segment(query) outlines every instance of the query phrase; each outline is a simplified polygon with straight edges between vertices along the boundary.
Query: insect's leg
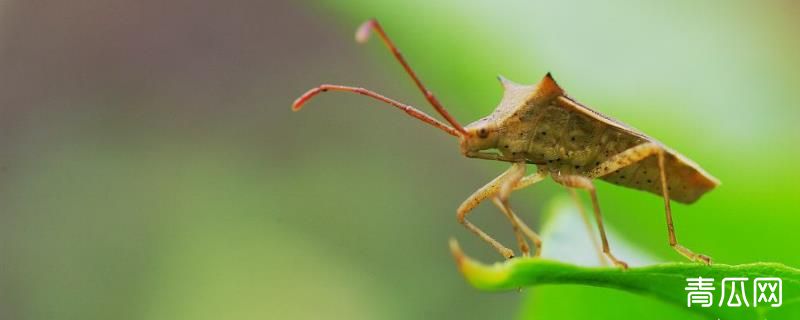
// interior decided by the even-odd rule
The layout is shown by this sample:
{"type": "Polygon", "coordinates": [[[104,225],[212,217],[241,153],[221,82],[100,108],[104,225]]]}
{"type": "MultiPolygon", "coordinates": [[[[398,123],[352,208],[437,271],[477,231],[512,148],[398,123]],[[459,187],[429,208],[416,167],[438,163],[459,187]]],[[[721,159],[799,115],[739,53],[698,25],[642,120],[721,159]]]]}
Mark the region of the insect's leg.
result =
{"type": "Polygon", "coordinates": [[[590,221],[587,213],[575,189],[567,187],[567,189],[571,195],[578,209],[585,226],[588,234],[593,244],[598,255],[598,259],[601,266],[606,266],[607,262],[605,258],[601,247],[595,235],[593,227],[590,221]]]}
{"type": "MultiPolygon", "coordinates": [[[[511,171],[505,180],[500,184],[498,193],[492,197],[492,201],[508,219],[511,225],[519,246],[521,252],[523,256],[529,256],[529,247],[520,229],[519,219],[515,219],[515,215],[511,209],[508,200],[509,194],[513,187],[521,181],[525,174],[525,163],[513,163],[511,171]]],[[[539,245],[534,242],[538,249],[539,245]]]]}
{"type": "Polygon", "coordinates": [[[519,182],[515,184],[512,191],[515,191],[527,187],[544,180],[548,175],[548,171],[540,169],[534,173],[523,177],[519,182]]]}
{"type": "Polygon", "coordinates": [[[691,260],[702,262],[708,265],[711,264],[711,258],[705,255],[695,253],[687,248],[679,244],[677,241],[674,229],[671,211],[669,194],[669,190],[667,186],[667,181],[664,162],[665,162],[663,149],[659,149],[657,153],[660,175],[662,194],[664,199],[667,225],[668,229],[670,247],[671,246],[678,252],[691,260]]]}
{"type": "Polygon", "coordinates": [[[433,106],[440,115],[457,130],[463,134],[467,134],[462,126],[451,116],[434,95],[421,81],[415,72],[407,62],[396,46],[386,33],[382,27],[376,19],[370,19],[361,25],[356,32],[356,40],[363,43],[367,41],[369,37],[370,31],[374,30],[412,79],[416,85],[423,94],[428,102],[433,106]]]}
{"type": "Polygon", "coordinates": [[[535,248],[534,257],[540,256],[541,252],[542,242],[541,237],[523,222],[512,210],[509,206],[497,197],[493,197],[492,200],[495,205],[509,218],[513,228],[519,244],[524,256],[529,256],[529,250],[525,241],[519,233],[520,231],[534,244],[535,248]]]}
{"type": "MultiPolygon", "coordinates": [[[[492,199],[493,203],[508,217],[514,229],[520,244],[521,250],[524,239],[520,240],[520,236],[519,231],[521,230],[526,237],[532,241],[536,249],[534,256],[539,256],[541,252],[542,241],[540,236],[525,224],[512,210],[508,202],[508,193],[514,190],[518,190],[529,186],[543,180],[547,177],[547,171],[543,170],[538,170],[537,172],[527,176],[522,177],[517,181],[513,183],[513,188],[508,187],[512,185],[511,178],[502,186],[497,196],[492,199]]],[[[526,250],[523,250],[523,254],[527,255],[526,250]]],[[[524,167],[524,163],[519,165],[524,167]]]]}
{"type": "MultiPolygon", "coordinates": [[[[520,169],[518,164],[514,164],[510,168],[500,175],[476,191],[461,204],[457,210],[457,220],[469,230],[488,243],[504,257],[509,259],[514,257],[513,251],[504,246],[466,219],[466,216],[485,199],[495,196],[503,182],[509,178],[514,176],[520,169]]],[[[522,168],[524,171],[524,164],[522,168]]]]}
{"type": "Polygon", "coordinates": [[[663,147],[655,143],[646,143],[631,148],[620,153],[612,157],[605,162],[599,165],[590,173],[590,177],[596,177],[604,175],[636,162],[641,161],[651,156],[656,156],[658,160],[659,170],[661,183],[662,195],[664,199],[666,220],[669,238],[669,244],[678,252],[691,260],[711,264],[711,259],[706,255],[698,254],[679,244],[676,238],[671,211],[670,200],[664,161],[665,160],[663,147]]]}
{"type": "MultiPolygon", "coordinates": [[[[499,197],[494,196],[491,200],[506,217],[512,225],[512,229],[514,233],[519,248],[521,252],[522,256],[530,256],[530,249],[526,240],[522,233],[521,228],[521,222],[510,208],[505,206],[498,198],[499,197]]],[[[540,239],[539,242],[534,241],[534,245],[538,248],[542,245],[540,239]]]]}
{"type": "MultiPolygon", "coordinates": [[[[491,245],[502,255],[507,258],[513,257],[513,252],[500,244],[466,219],[466,215],[485,199],[490,197],[497,198],[497,195],[505,185],[505,190],[516,190],[527,187],[544,179],[547,175],[546,171],[540,170],[533,174],[519,178],[520,176],[524,175],[525,163],[515,163],[511,168],[478,190],[466,200],[462,204],[457,211],[457,215],[458,221],[475,234],[491,245]],[[510,183],[504,183],[510,179],[516,180],[512,188],[510,183]]],[[[526,225],[511,211],[506,212],[500,201],[493,199],[493,201],[509,219],[515,229],[515,233],[519,242],[521,238],[516,230],[520,230],[526,236],[533,241],[537,248],[541,248],[541,241],[538,235],[526,225]]],[[[524,251],[522,243],[520,241],[520,247],[524,251]]]]}
{"type": "Polygon", "coordinates": [[[558,182],[568,187],[586,189],[589,193],[592,201],[593,209],[601,239],[603,253],[616,265],[625,269],[628,267],[626,263],[618,259],[611,253],[603,223],[595,188],[590,179],[579,175],[568,175],[558,176],[554,175],[553,178],[558,182]]]}
{"type": "Polygon", "coordinates": [[[589,174],[590,177],[599,177],[615,171],[619,169],[652,156],[658,157],[658,167],[661,183],[661,194],[664,199],[664,209],[666,213],[667,223],[667,231],[669,234],[669,245],[682,255],[694,261],[699,261],[707,264],[711,264],[711,258],[705,255],[695,253],[678,243],[678,239],[675,235],[675,227],[672,223],[672,209],[669,202],[669,188],[667,188],[667,174],[664,165],[664,148],[657,144],[652,142],[639,145],[624,151],[610,158],[596,167],[589,174]]]}

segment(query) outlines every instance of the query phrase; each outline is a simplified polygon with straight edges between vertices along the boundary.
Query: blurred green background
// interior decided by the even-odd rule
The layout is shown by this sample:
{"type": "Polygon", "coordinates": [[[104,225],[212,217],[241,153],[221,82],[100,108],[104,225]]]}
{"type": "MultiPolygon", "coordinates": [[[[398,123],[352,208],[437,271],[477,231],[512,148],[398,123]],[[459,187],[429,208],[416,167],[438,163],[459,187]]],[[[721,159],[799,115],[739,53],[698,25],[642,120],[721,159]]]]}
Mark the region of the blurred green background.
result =
{"type": "MultiPolygon", "coordinates": [[[[799,266],[797,141],[800,134],[800,5],[792,1],[520,1],[506,2],[418,1],[154,1],[39,1],[7,0],[0,7],[0,319],[539,319],[690,318],[686,310],[627,293],[578,286],[552,287],[501,294],[477,292],[463,281],[447,251],[447,238],[455,235],[470,254],[490,262],[500,258],[456,222],[455,209],[466,197],[508,165],[462,158],[452,137],[363,97],[341,94],[323,95],[298,114],[288,109],[293,98],[319,83],[358,84],[427,110],[431,110],[379,41],[357,46],[351,33],[362,20],[377,16],[427,84],[463,124],[491,112],[502,94],[494,76],[501,74],[517,82],[535,83],[548,71],[578,100],[644,131],[690,157],[723,182],[693,206],[674,204],[677,235],[682,243],[723,263],[770,261],[799,266]]],[[[661,198],[599,182],[599,193],[606,220],[627,240],[665,260],[683,261],[668,247],[661,198]]],[[[511,197],[516,209],[536,230],[548,198],[566,191],[549,181],[511,197]]],[[[514,243],[507,224],[490,204],[479,207],[472,220],[507,244],[514,243]]]]}

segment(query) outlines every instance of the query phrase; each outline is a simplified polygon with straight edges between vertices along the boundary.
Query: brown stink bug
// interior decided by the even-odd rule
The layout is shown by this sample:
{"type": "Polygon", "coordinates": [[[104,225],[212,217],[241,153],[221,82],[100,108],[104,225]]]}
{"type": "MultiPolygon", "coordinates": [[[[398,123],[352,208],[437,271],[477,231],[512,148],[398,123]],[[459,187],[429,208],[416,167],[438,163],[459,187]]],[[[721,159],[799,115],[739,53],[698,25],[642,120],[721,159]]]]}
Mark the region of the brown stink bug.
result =
{"type": "Polygon", "coordinates": [[[360,42],[366,41],[371,31],[376,32],[438,113],[445,119],[448,125],[415,108],[366,89],[339,85],[322,85],[308,91],[294,102],[292,109],[296,111],[317,94],[328,91],[342,91],[356,93],[382,101],[459,139],[461,153],[466,157],[511,162],[510,168],[467,198],[457,210],[457,220],[472,232],[488,243],[506,258],[512,258],[514,253],[467,220],[468,213],[484,200],[489,199],[504,213],[511,223],[521,252],[527,257],[530,251],[526,238],[536,246],[535,255],[541,252],[541,238],[522,222],[509,206],[508,197],[512,191],[527,187],[550,176],[554,181],[572,190],[583,189],[589,192],[602,244],[602,252],[616,265],[626,268],[627,264],[613,256],[610,251],[594,186],[592,180],[600,179],[622,186],[650,192],[663,197],[670,246],[689,259],[710,264],[710,258],[687,249],[677,242],[673,225],[670,204],[671,199],[683,203],[692,203],[719,184],[718,180],[707,173],[692,161],[645,134],[589,108],[571,98],[558,85],[549,73],[536,85],[520,85],[499,77],[505,92],[501,102],[490,115],[463,127],[447,112],[438,100],[422,83],[377,21],[373,19],[366,22],[357,30],[356,39],[360,42]],[[535,164],[538,169],[534,174],[525,175],[527,164],[535,164]]]}

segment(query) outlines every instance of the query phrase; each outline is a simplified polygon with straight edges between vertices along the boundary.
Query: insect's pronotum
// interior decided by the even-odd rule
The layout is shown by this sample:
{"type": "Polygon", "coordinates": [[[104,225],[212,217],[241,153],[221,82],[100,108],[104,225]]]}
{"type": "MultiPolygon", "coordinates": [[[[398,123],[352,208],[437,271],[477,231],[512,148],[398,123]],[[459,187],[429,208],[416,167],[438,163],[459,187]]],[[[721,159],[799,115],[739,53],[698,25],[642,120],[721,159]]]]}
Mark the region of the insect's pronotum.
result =
{"type": "Polygon", "coordinates": [[[433,107],[450,125],[444,123],[413,107],[363,88],[324,84],[310,90],[294,101],[292,108],[296,112],[309,100],[321,92],[332,91],[352,92],[382,101],[459,139],[461,153],[466,157],[511,162],[510,168],[467,198],[457,210],[457,221],[489,244],[505,258],[512,258],[514,253],[466,219],[467,215],[482,201],[489,199],[504,213],[511,223],[521,252],[526,256],[530,254],[528,239],[535,245],[535,256],[540,255],[542,243],[539,236],[517,217],[509,205],[508,198],[513,191],[530,186],[550,176],[556,182],[568,188],[574,194],[575,189],[586,189],[590,196],[604,254],[616,265],[627,269],[627,264],[612,255],[604,229],[600,209],[592,180],[600,179],[622,186],[650,192],[663,197],[670,246],[689,259],[710,264],[710,258],[694,252],[679,244],[674,231],[670,205],[670,199],[690,204],[720,183],[693,162],[654,139],[622,123],[590,109],[566,95],[549,73],[536,85],[521,85],[499,77],[505,92],[499,105],[490,115],[463,127],[449,114],[435,96],[422,83],[377,21],[373,19],[364,23],[356,32],[356,41],[365,42],[371,31],[377,33],[433,107]],[[535,173],[526,176],[526,164],[534,164],[538,167],[535,173]]]}

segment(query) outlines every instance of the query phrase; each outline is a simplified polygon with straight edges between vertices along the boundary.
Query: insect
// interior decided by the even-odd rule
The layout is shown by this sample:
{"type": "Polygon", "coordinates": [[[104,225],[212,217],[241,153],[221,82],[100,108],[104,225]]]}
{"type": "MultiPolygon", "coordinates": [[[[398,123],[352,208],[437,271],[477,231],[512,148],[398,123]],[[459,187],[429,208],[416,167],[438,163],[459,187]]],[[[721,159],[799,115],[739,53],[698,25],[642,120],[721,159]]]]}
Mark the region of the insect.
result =
{"type": "Polygon", "coordinates": [[[539,236],[516,215],[509,204],[509,196],[513,191],[528,187],[549,177],[569,189],[577,200],[576,189],[586,190],[589,194],[604,255],[614,264],[624,269],[628,265],[611,254],[593,180],[600,179],[621,186],[649,192],[662,197],[664,202],[669,245],[690,260],[711,264],[709,256],[696,253],[677,243],[669,200],[690,204],[718,185],[719,181],[690,160],[656,140],[633,128],[587,107],[567,95],[549,73],[536,85],[521,85],[498,76],[504,92],[501,102],[490,115],[462,127],[423,84],[376,19],[370,19],[356,30],[356,41],[366,42],[372,32],[376,33],[405,70],[433,108],[446,120],[446,124],[413,107],[364,88],[325,84],[311,89],[294,101],[292,108],[296,112],[312,98],[322,92],[339,91],[354,93],[376,99],[394,107],[457,138],[463,155],[472,158],[510,162],[511,167],[468,197],[456,210],[457,221],[490,245],[506,259],[514,258],[514,253],[468,220],[467,215],[483,201],[489,199],[498,207],[510,222],[519,248],[524,257],[530,255],[529,241],[536,247],[533,256],[538,256],[541,251],[542,242],[539,236]],[[538,170],[526,176],[527,164],[535,164],[538,170]]]}

